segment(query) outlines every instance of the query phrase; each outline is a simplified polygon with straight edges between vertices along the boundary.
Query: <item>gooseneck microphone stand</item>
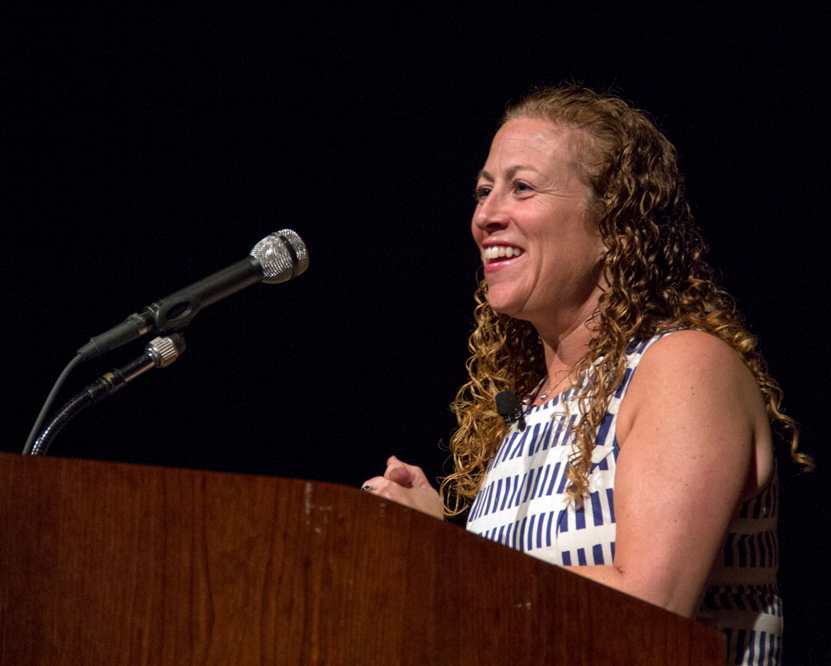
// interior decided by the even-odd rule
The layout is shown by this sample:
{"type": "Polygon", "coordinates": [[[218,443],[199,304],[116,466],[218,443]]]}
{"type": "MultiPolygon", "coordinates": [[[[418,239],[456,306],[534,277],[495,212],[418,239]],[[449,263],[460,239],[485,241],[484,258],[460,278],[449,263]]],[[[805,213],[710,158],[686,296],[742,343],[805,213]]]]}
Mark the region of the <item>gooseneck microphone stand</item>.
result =
{"type": "Polygon", "coordinates": [[[168,337],[158,337],[150,341],[146,347],[144,354],[121,368],[115,369],[104,374],[68,401],[58,412],[35,440],[30,452],[31,455],[46,455],[53,439],[68,423],[84,410],[118,391],[131,381],[152,369],[166,367],[174,362],[185,349],[185,340],[181,334],[173,334],[168,337]]]}

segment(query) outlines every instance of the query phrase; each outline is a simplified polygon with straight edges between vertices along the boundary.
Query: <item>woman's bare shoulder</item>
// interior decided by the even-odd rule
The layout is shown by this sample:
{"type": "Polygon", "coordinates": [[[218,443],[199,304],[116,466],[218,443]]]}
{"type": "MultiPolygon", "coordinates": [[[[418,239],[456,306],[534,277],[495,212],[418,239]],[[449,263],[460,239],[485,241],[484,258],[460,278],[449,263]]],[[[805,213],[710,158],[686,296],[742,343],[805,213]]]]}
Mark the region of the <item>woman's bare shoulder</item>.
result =
{"type": "Polygon", "coordinates": [[[700,412],[702,407],[717,417],[719,412],[729,410],[732,419],[745,419],[755,424],[765,410],[755,378],[737,351],[716,335],[697,330],[681,330],[665,335],[649,347],[642,357],[620,409],[619,422],[619,435],[623,438],[637,416],[644,411],[658,410],[671,420],[673,413],[694,409],[700,412]]]}
{"type": "Polygon", "coordinates": [[[698,365],[709,365],[727,372],[746,369],[738,352],[726,342],[714,334],[697,330],[678,330],[666,334],[655,342],[644,355],[639,368],[655,373],[666,365],[676,369],[680,366],[693,364],[698,365]]]}

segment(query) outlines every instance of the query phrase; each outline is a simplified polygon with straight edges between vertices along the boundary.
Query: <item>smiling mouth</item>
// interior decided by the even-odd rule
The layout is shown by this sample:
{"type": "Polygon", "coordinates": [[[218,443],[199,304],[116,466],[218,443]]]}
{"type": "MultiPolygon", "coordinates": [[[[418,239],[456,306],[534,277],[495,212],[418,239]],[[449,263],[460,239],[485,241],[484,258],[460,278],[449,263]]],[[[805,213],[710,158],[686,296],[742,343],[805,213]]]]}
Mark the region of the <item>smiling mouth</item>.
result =
{"type": "Polygon", "coordinates": [[[484,263],[491,264],[509,260],[524,254],[523,250],[519,248],[511,246],[490,246],[482,250],[482,258],[484,263]]]}

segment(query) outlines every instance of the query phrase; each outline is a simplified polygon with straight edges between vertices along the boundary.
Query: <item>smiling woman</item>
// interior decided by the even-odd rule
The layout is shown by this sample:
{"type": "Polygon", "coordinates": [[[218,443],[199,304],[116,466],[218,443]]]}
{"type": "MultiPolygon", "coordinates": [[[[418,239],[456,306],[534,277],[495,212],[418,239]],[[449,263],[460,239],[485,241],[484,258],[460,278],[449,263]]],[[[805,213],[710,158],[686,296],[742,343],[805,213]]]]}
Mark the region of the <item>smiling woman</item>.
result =
{"type": "Polygon", "coordinates": [[[469,380],[460,390],[453,406],[460,426],[450,442],[456,469],[442,483],[443,502],[419,469],[391,457],[384,476],[368,480],[366,489],[437,516],[461,512],[470,502],[467,525],[471,531],[676,612],[720,627],[727,635],[729,664],[780,664],[783,609],[777,587],[777,485],[771,422],[790,436],[791,456],[806,467],[811,459],[798,452],[796,424],[780,410],[781,395],[730,297],[716,285],[704,257],[704,245],[686,202],[674,148],[644,114],[618,99],[578,88],[543,89],[511,108],[495,137],[476,186],[472,230],[486,275],[476,295],[476,327],[470,338],[469,380]],[[508,390],[524,398],[524,419],[509,428],[494,407],[497,393],[508,390]]]}

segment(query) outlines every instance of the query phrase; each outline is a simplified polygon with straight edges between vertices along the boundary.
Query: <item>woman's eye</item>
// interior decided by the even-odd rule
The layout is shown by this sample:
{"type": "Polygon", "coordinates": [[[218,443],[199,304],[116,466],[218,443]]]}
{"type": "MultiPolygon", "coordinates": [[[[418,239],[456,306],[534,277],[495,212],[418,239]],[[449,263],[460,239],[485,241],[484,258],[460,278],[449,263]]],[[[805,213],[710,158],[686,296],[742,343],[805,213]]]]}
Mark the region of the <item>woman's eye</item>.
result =
{"type": "Polygon", "coordinates": [[[474,189],[473,195],[475,202],[482,202],[489,194],[492,189],[488,186],[479,186],[474,189]]]}
{"type": "Polygon", "coordinates": [[[520,181],[514,182],[514,190],[516,193],[523,194],[532,192],[533,188],[527,183],[520,181]]]}

